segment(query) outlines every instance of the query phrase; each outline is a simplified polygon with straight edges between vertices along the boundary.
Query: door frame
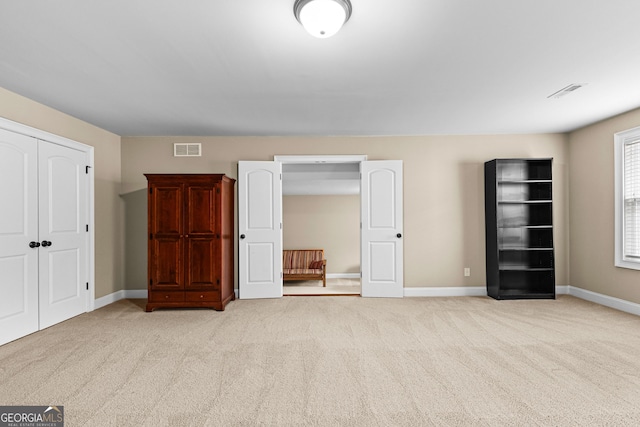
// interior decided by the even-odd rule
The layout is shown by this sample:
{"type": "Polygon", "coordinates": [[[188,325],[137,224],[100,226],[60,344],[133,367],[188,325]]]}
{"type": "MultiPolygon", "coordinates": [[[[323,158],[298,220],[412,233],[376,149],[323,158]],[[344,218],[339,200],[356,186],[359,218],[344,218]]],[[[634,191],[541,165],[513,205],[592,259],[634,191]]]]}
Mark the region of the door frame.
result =
{"type": "Polygon", "coordinates": [[[369,160],[367,155],[274,155],[274,161],[276,161],[285,164],[304,164],[327,163],[358,163],[369,160]]]}
{"type": "Polygon", "coordinates": [[[89,285],[89,290],[85,304],[86,312],[95,310],[95,205],[94,174],[94,147],[54,134],[29,126],[0,117],[0,128],[16,133],[83,152],[87,154],[87,170],[89,179],[88,188],[87,206],[89,229],[88,233],[87,252],[87,278],[89,285]]]}
{"type": "MultiPolygon", "coordinates": [[[[368,160],[368,155],[274,155],[273,162],[279,162],[283,165],[287,164],[292,165],[319,164],[337,164],[341,163],[352,164],[357,164],[359,173],[361,163],[368,160]]],[[[360,270],[356,275],[362,284],[362,270],[360,265],[360,270]]],[[[362,230],[361,212],[359,212],[360,220],[360,235],[362,230]]],[[[358,193],[359,203],[361,200],[361,190],[358,193]]],[[[361,252],[361,238],[358,246],[361,252]]],[[[359,295],[362,296],[362,288],[359,295]]],[[[355,273],[350,273],[355,277],[355,273]]],[[[357,185],[360,186],[360,181],[357,185]]]]}

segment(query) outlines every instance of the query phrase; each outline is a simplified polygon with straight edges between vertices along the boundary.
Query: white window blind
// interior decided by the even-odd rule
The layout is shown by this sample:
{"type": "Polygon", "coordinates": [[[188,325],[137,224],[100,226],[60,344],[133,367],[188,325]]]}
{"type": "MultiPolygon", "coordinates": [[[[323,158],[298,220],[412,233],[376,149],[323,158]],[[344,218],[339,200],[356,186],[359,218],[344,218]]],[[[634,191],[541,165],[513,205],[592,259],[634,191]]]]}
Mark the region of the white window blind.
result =
{"type": "Polygon", "coordinates": [[[623,190],[624,204],[624,229],[623,233],[624,245],[624,254],[625,258],[632,258],[640,260],[640,139],[625,142],[624,147],[624,186],[623,190]]]}
{"type": "Polygon", "coordinates": [[[615,182],[615,204],[614,209],[615,225],[615,266],[629,269],[640,270],[640,126],[635,128],[615,133],[614,138],[615,182]]]}

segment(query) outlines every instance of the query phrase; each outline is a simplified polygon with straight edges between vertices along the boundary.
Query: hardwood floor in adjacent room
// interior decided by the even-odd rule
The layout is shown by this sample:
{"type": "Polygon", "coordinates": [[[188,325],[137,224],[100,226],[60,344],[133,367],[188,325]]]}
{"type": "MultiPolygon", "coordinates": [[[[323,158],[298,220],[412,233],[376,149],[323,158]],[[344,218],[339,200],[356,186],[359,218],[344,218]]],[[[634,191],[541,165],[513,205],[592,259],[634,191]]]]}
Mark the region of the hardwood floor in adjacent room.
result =
{"type": "Polygon", "coordinates": [[[327,287],[323,287],[321,281],[314,280],[308,281],[289,281],[285,282],[283,289],[284,296],[319,296],[356,295],[360,295],[361,291],[360,278],[355,279],[335,278],[331,279],[327,278],[327,287]]]}

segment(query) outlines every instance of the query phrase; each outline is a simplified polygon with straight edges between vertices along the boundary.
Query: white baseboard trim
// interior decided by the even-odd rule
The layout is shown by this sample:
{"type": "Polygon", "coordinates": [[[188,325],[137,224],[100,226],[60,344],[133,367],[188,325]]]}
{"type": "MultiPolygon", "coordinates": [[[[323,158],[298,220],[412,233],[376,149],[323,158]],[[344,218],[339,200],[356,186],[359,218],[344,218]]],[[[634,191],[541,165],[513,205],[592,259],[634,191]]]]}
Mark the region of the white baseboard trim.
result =
{"type": "Polygon", "coordinates": [[[124,295],[125,291],[121,290],[96,299],[94,303],[94,309],[98,309],[113,303],[122,299],[124,299],[124,295]]]}
{"type": "MultiPolygon", "coordinates": [[[[576,287],[567,285],[556,286],[556,295],[569,295],[621,311],[640,316],[640,304],[635,303],[576,287]]],[[[487,296],[486,287],[414,287],[404,288],[404,297],[446,297],[469,296],[487,296]]],[[[115,302],[124,299],[143,299],[147,298],[147,289],[140,290],[122,290],[96,299],[94,303],[94,309],[98,309],[115,302]]],[[[359,277],[359,273],[349,273],[345,274],[337,274],[338,278],[350,278],[359,277]]],[[[235,289],[236,298],[238,298],[238,290],[235,289]]]]}
{"type": "Polygon", "coordinates": [[[640,304],[635,303],[606,295],[583,289],[577,287],[569,286],[568,294],[573,296],[611,308],[632,314],[640,316],[640,304]]]}
{"type": "MultiPolygon", "coordinates": [[[[470,296],[487,296],[486,286],[479,286],[477,287],[412,287],[404,288],[404,297],[447,297],[470,296]]],[[[565,294],[569,294],[569,290],[570,286],[556,286],[556,294],[560,295],[565,294]]]]}
{"type": "Polygon", "coordinates": [[[357,279],[361,278],[360,273],[327,273],[326,275],[327,279],[342,279],[340,278],[349,279],[357,279]]]}
{"type": "Polygon", "coordinates": [[[105,296],[96,299],[94,303],[94,309],[98,309],[115,302],[124,299],[147,299],[147,290],[143,289],[144,290],[121,290],[105,296]]]}
{"type": "Polygon", "coordinates": [[[464,296],[487,296],[486,287],[404,287],[404,297],[441,297],[464,296]]]}

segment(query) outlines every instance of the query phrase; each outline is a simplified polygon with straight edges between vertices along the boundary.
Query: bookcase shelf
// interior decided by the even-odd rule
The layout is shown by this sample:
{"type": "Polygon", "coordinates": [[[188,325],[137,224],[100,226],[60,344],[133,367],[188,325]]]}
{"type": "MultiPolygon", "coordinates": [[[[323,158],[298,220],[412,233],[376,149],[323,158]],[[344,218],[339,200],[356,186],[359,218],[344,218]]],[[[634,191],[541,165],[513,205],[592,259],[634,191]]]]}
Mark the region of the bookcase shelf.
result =
{"type": "Polygon", "coordinates": [[[552,159],[496,159],[485,163],[485,200],[487,294],[496,299],[510,299],[555,298],[555,282],[553,228],[552,159]]]}

